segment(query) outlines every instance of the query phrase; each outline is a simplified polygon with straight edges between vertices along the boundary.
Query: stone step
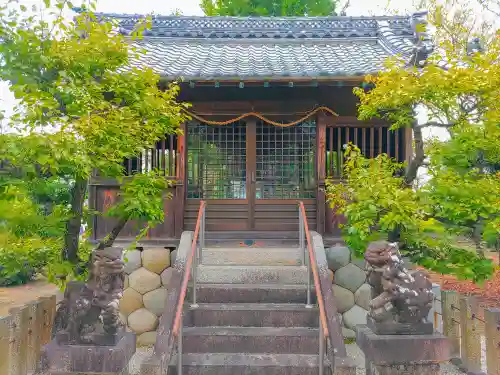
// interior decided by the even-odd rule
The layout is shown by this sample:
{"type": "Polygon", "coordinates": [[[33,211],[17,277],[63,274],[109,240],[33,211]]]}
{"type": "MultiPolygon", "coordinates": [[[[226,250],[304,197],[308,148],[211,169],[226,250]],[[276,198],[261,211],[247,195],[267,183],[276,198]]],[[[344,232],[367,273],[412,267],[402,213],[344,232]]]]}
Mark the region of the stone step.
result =
{"type": "Polygon", "coordinates": [[[198,283],[217,284],[307,284],[307,267],[303,266],[242,266],[234,265],[230,266],[216,265],[202,265],[198,266],[197,275],[198,283]]]}
{"type": "Polygon", "coordinates": [[[263,248],[238,248],[233,247],[229,248],[209,248],[203,249],[202,256],[202,264],[207,265],[239,265],[284,266],[298,266],[302,265],[302,254],[298,248],[273,248],[269,247],[263,248]]]}
{"type": "MultiPolygon", "coordinates": [[[[191,353],[182,355],[183,371],[183,375],[318,375],[318,370],[319,359],[318,355],[298,354],[261,354],[239,353],[191,353]]],[[[172,359],[171,364],[169,368],[168,375],[176,375],[177,371],[176,367],[177,359],[175,354],[172,359]]],[[[330,374],[328,370],[329,364],[325,357],[325,375],[330,374]]]]}
{"type": "MultiPolygon", "coordinates": [[[[305,304],[307,296],[306,294],[307,286],[298,284],[285,285],[277,284],[198,284],[197,289],[197,301],[200,303],[292,303],[305,304]]],[[[312,303],[316,303],[316,294],[313,284],[311,288],[312,303]]],[[[192,286],[188,292],[187,301],[192,301],[192,286]]]]}
{"type": "Polygon", "coordinates": [[[304,304],[243,303],[229,304],[217,304],[199,304],[197,308],[189,307],[189,312],[185,319],[185,326],[192,327],[282,327],[319,327],[319,311],[316,307],[310,308],[306,308],[304,304]]]}
{"type": "Polygon", "coordinates": [[[311,354],[317,354],[319,350],[319,328],[251,327],[186,327],[183,332],[183,351],[186,353],[242,353],[311,354]]]}

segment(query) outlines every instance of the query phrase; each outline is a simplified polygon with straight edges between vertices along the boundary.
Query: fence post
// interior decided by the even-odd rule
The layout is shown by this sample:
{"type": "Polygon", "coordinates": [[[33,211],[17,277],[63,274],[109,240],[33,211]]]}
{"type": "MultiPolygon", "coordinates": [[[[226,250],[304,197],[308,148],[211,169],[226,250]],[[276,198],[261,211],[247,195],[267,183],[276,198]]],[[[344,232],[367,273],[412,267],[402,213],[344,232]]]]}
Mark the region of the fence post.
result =
{"type": "Polygon", "coordinates": [[[489,308],[484,311],[485,317],[485,327],[486,349],[487,373],[489,375],[496,375],[500,374],[500,308],[489,308]]]}
{"type": "Polygon", "coordinates": [[[0,317],[0,355],[2,356],[2,360],[0,362],[0,374],[5,375],[3,374],[9,375],[10,367],[10,361],[11,361],[9,353],[10,349],[10,338],[11,316],[0,317]]]}
{"type": "Polygon", "coordinates": [[[29,311],[27,306],[21,306],[23,307],[10,309],[8,314],[12,315],[10,329],[10,358],[11,358],[9,375],[27,375],[27,351],[28,331],[29,311]]]}
{"type": "Polygon", "coordinates": [[[34,371],[36,368],[40,353],[41,345],[41,336],[43,329],[44,318],[43,311],[42,301],[38,300],[39,301],[34,301],[28,304],[29,317],[28,328],[28,356],[27,365],[29,371],[34,371]]]}
{"type": "Polygon", "coordinates": [[[451,358],[460,358],[460,337],[459,314],[458,308],[459,304],[459,296],[457,292],[453,291],[442,291],[441,294],[443,323],[443,334],[449,338],[451,349],[451,358]]]}
{"type": "Polygon", "coordinates": [[[43,324],[41,338],[41,345],[43,346],[51,341],[52,331],[52,326],[55,314],[56,308],[56,297],[57,296],[53,295],[49,297],[41,297],[38,299],[42,302],[43,320],[43,324]]]}
{"type": "Polygon", "coordinates": [[[476,297],[468,296],[460,296],[460,329],[461,335],[460,339],[461,343],[461,359],[463,364],[470,373],[481,373],[481,339],[479,327],[478,314],[479,311],[476,297]]]}
{"type": "Polygon", "coordinates": [[[441,319],[438,318],[441,313],[442,315],[441,302],[440,304],[441,289],[439,284],[432,283],[432,291],[434,295],[434,299],[433,301],[431,310],[429,312],[428,316],[428,320],[429,322],[433,322],[434,328],[435,331],[442,332],[440,321],[441,319]]]}

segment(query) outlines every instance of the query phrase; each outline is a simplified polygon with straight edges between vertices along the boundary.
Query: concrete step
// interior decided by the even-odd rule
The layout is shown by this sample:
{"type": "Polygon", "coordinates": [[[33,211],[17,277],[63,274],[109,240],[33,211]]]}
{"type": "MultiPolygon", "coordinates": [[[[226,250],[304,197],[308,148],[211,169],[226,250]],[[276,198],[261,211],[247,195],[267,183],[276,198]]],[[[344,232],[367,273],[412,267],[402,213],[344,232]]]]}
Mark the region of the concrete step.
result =
{"type": "Polygon", "coordinates": [[[273,266],[298,266],[302,265],[302,254],[298,248],[274,248],[270,247],[260,248],[246,248],[231,247],[229,248],[209,248],[203,249],[202,256],[202,264],[207,265],[250,265],[273,266]]]}
{"type": "Polygon", "coordinates": [[[307,282],[307,266],[243,266],[233,265],[229,266],[217,265],[202,265],[198,266],[197,279],[199,283],[216,284],[301,284],[305,285],[307,282]]]}
{"type": "MultiPolygon", "coordinates": [[[[317,375],[319,359],[318,355],[297,354],[260,354],[238,353],[201,353],[193,354],[191,353],[182,355],[183,371],[183,375],[317,375]]],[[[176,355],[174,355],[167,375],[176,375],[177,371],[176,366],[177,360],[176,355]]],[[[325,375],[330,375],[328,362],[325,357],[325,375]]]]}
{"type": "MultiPolygon", "coordinates": [[[[292,303],[305,304],[307,296],[306,294],[307,286],[298,284],[285,285],[277,284],[198,284],[197,289],[197,301],[200,303],[292,303]]],[[[316,303],[316,295],[314,286],[311,286],[312,303],[316,303]]],[[[188,301],[192,301],[192,286],[188,292],[188,301]]]]}
{"type": "Polygon", "coordinates": [[[319,326],[319,312],[317,308],[306,308],[304,304],[300,304],[244,303],[237,303],[235,304],[200,304],[195,308],[189,307],[189,312],[185,319],[185,326],[192,327],[313,327],[315,328],[319,326]]]}
{"type": "Polygon", "coordinates": [[[317,354],[319,350],[319,328],[249,327],[189,327],[184,329],[183,334],[183,352],[188,353],[246,353],[307,354],[317,354]]]}

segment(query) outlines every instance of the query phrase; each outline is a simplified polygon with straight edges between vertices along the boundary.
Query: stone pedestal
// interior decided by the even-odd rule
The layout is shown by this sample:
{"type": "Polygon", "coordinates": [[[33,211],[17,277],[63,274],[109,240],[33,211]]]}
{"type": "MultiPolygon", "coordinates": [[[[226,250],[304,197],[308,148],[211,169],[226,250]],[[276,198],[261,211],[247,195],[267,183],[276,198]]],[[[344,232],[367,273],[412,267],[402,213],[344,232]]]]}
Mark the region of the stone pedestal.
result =
{"type": "Polygon", "coordinates": [[[450,348],[448,339],[443,335],[438,333],[428,334],[404,334],[381,335],[375,334],[368,326],[358,326],[356,342],[364,353],[366,362],[366,375],[439,375],[440,371],[440,363],[445,362],[450,360],[450,348]]]}
{"type": "Polygon", "coordinates": [[[118,338],[108,341],[102,345],[68,344],[64,342],[64,337],[59,337],[43,347],[40,358],[39,368],[36,374],[51,375],[85,375],[89,374],[122,375],[128,375],[128,366],[130,361],[136,350],[136,337],[134,333],[120,333],[118,338]]]}

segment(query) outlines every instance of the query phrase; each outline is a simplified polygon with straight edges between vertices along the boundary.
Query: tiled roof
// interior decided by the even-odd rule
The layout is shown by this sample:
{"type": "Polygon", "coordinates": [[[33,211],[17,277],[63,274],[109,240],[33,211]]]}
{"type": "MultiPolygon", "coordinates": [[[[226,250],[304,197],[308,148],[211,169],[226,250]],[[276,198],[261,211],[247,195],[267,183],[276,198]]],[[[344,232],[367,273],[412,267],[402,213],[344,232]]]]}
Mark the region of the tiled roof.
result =
{"type": "MultiPolygon", "coordinates": [[[[385,60],[391,56],[398,55],[409,62],[415,50],[416,24],[421,23],[425,14],[421,13],[409,16],[375,17],[282,17],[210,17],[154,16],[152,28],[146,32],[143,39],[132,42],[135,46],[143,48],[148,52],[138,60],[131,62],[138,67],[148,66],[167,79],[206,80],[251,80],[312,78],[359,76],[380,71],[385,60]]],[[[98,14],[101,19],[110,18],[118,21],[120,33],[129,34],[142,15],[98,14]]]]}

